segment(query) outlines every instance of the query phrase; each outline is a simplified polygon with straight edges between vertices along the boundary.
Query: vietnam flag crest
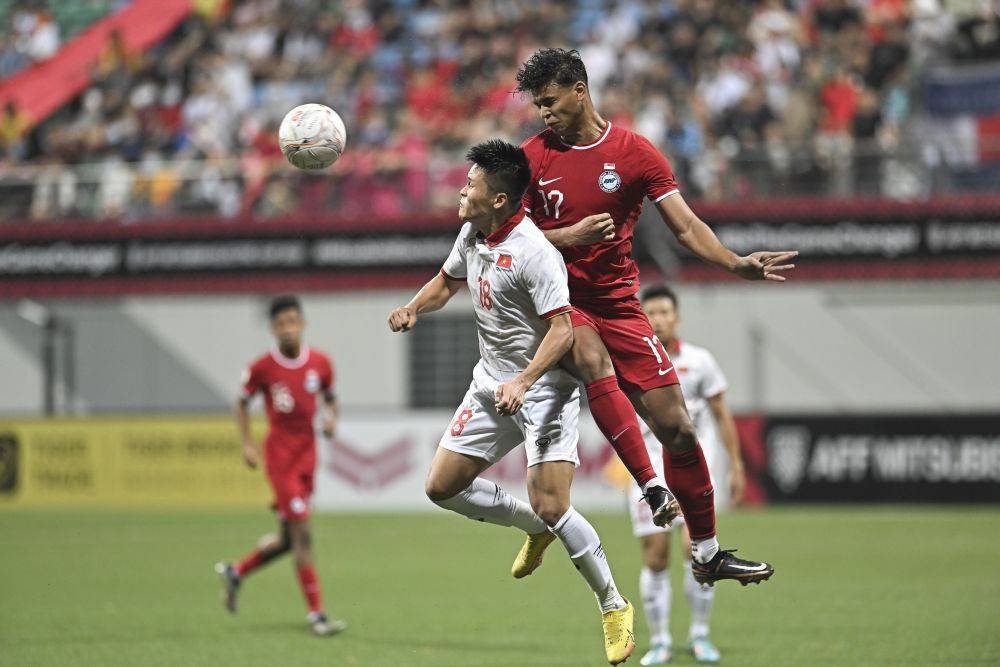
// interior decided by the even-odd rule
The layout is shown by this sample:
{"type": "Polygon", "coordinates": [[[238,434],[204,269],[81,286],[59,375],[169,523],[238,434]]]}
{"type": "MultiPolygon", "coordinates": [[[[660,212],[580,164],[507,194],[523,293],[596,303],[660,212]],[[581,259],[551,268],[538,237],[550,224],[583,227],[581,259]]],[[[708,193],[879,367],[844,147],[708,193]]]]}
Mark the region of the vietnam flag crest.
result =
{"type": "Polygon", "coordinates": [[[498,268],[510,269],[512,265],[512,256],[507,254],[500,254],[496,264],[498,268]]]}

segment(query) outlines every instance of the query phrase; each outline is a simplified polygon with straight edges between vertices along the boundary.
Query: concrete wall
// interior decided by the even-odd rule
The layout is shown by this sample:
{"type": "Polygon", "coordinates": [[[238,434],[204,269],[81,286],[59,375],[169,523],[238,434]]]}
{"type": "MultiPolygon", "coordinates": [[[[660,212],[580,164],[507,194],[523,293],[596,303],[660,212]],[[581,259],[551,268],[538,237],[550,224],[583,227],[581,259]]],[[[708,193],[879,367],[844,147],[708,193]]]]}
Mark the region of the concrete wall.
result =
{"type": "MultiPolygon", "coordinates": [[[[958,411],[1000,410],[1000,282],[947,283],[733,284],[680,286],[683,338],[713,349],[731,383],[730,401],[737,410],[840,412],[845,411],[958,411]]],[[[185,297],[76,300],[46,304],[75,325],[76,333],[77,408],[89,412],[227,409],[234,395],[240,373],[246,363],[270,345],[264,299],[244,296],[185,297]]],[[[310,343],[334,355],[340,396],[346,409],[406,407],[408,387],[407,336],[390,334],[384,322],[389,309],[409,299],[409,291],[304,296],[310,343]]],[[[41,410],[40,332],[17,315],[14,303],[0,301],[0,414],[33,414],[41,410]]],[[[468,316],[468,295],[460,294],[441,316],[468,316]]]]}

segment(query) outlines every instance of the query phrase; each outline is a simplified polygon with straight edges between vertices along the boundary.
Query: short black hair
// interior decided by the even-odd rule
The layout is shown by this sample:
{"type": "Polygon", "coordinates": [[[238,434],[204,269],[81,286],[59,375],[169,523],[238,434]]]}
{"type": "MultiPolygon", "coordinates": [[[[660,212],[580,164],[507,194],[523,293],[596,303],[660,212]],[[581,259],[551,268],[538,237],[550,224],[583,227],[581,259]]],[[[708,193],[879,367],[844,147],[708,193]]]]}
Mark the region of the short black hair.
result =
{"type": "Polygon", "coordinates": [[[668,298],[672,303],[675,310],[679,310],[679,303],[676,293],[667,284],[660,284],[651,286],[643,290],[640,299],[643,304],[652,299],[659,298],[668,298]]]}
{"type": "Polygon", "coordinates": [[[578,51],[559,48],[546,48],[535,52],[521,67],[516,75],[518,91],[534,94],[553,82],[559,85],[572,85],[579,81],[588,83],[586,68],[578,51]]]}
{"type": "Polygon", "coordinates": [[[521,148],[500,139],[491,139],[472,146],[466,154],[466,159],[472,162],[484,172],[487,183],[494,192],[507,194],[511,202],[518,205],[531,180],[530,168],[526,155],[521,148]]]}
{"type": "Polygon", "coordinates": [[[286,310],[294,309],[300,314],[302,314],[302,308],[299,298],[293,295],[282,295],[273,298],[270,304],[269,309],[270,318],[273,320],[277,315],[286,310]]]}

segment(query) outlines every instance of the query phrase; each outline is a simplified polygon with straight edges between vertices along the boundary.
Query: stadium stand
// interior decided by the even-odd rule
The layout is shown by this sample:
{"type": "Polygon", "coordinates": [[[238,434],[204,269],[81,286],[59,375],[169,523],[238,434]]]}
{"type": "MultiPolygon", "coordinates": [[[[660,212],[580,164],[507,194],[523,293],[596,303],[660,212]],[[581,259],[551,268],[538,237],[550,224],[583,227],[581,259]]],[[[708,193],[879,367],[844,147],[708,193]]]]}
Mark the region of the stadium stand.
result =
{"type": "MultiPolygon", "coordinates": [[[[88,65],[91,83],[77,97],[36,126],[0,91],[0,138],[7,167],[1,182],[3,218],[118,217],[141,219],[189,213],[285,215],[319,205],[350,215],[394,216],[450,208],[465,146],[487,135],[521,139],[540,129],[529,100],[512,92],[517,63],[541,45],[580,46],[600,109],[610,120],[639,130],[670,155],[686,193],[708,201],[805,195],[919,198],[951,191],[989,188],[995,169],[998,104],[935,116],[934,101],[969,83],[967,74],[941,68],[962,62],[992,60],[1000,47],[996,29],[998,14],[991,4],[963,13],[944,0],[833,0],[736,2],[580,0],[572,3],[464,2],[453,0],[351,0],[333,5],[315,0],[202,1],[180,26],[150,48],[138,49],[109,39],[88,65]],[[295,174],[283,165],[273,136],[285,110],[307,99],[327,103],[342,112],[349,129],[349,150],[336,170],[323,179],[295,174]]],[[[1000,90],[1000,77],[988,66],[970,82],[979,90],[1000,90]]],[[[13,18],[6,39],[15,39],[13,18]]]]}

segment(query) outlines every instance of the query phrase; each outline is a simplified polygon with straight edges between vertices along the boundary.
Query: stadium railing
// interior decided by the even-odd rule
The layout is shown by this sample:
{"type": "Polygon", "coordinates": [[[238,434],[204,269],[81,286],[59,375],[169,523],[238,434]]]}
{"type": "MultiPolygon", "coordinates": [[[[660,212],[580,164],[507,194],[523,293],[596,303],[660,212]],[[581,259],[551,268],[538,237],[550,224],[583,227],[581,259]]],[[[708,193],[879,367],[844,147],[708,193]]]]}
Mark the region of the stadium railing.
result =
{"type": "MultiPolygon", "coordinates": [[[[361,150],[347,153],[334,169],[318,174],[298,172],[278,156],[193,160],[147,160],[130,163],[118,158],[95,163],[73,165],[48,162],[38,165],[0,165],[0,221],[99,220],[119,219],[130,222],[189,216],[274,218],[313,215],[318,211],[346,218],[399,216],[448,212],[454,208],[455,193],[463,183],[466,167],[460,157],[448,156],[405,167],[387,151],[361,150]]],[[[1000,162],[980,163],[975,154],[929,153],[926,146],[886,151],[869,142],[834,155],[817,155],[811,146],[778,145],[732,155],[710,154],[691,161],[680,157],[672,160],[685,193],[690,201],[781,201],[788,198],[815,197],[838,199],[873,196],[908,201],[949,194],[994,190],[1000,179],[1000,162]]]]}

